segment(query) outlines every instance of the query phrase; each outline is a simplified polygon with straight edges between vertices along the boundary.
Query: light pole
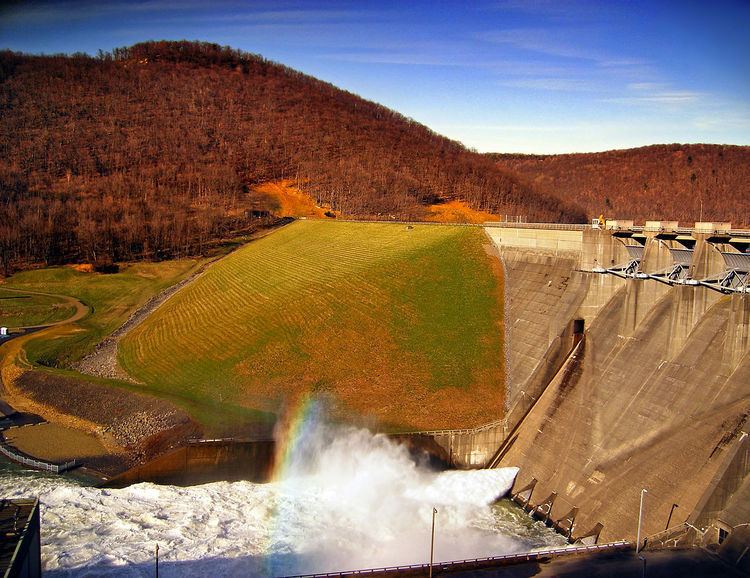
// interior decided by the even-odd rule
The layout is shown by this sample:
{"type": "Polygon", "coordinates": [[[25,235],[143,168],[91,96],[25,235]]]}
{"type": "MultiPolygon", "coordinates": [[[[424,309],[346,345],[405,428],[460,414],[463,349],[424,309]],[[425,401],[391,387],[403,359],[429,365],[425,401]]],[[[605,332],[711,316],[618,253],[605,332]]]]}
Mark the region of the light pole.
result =
{"type": "Polygon", "coordinates": [[[644,495],[648,492],[645,488],[641,490],[640,499],[640,505],[638,521],[637,537],[636,550],[636,554],[638,554],[640,550],[641,534],[641,528],[643,511],[643,507],[644,495]]]}
{"type": "Polygon", "coordinates": [[[430,559],[429,574],[429,578],[432,578],[433,572],[433,564],[434,548],[435,526],[435,517],[437,513],[437,509],[433,507],[432,518],[432,525],[431,544],[430,559]]]}
{"type": "Polygon", "coordinates": [[[665,530],[669,529],[669,525],[671,521],[672,516],[675,509],[679,507],[679,505],[673,502],[670,512],[667,523],[665,529],[665,530]]]}

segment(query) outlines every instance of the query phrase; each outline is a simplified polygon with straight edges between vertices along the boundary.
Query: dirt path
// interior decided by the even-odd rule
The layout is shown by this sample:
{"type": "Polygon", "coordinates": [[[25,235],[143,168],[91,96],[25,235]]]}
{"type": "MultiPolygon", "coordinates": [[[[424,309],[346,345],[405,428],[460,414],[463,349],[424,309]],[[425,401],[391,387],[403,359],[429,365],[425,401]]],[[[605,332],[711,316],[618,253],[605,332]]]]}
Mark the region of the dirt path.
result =
{"type": "MultiPolygon", "coordinates": [[[[25,336],[49,328],[73,323],[85,317],[90,311],[89,307],[74,297],[58,294],[43,292],[0,287],[4,291],[9,291],[17,293],[39,295],[56,298],[73,307],[75,311],[73,315],[66,319],[46,324],[21,327],[22,332],[16,333],[0,340],[0,348],[11,340],[25,336]]],[[[11,415],[15,413],[15,409],[7,403],[5,399],[6,393],[2,377],[2,373],[0,370],[0,414],[11,415]]],[[[0,354],[2,354],[2,349],[0,349],[0,354]]]]}
{"type": "MultiPolygon", "coordinates": [[[[0,290],[24,294],[37,295],[51,297],[58,299],[68,305],[74,307],[75,311],[73,315],[66,319],[45,324],[19,327],[25,332],[42,329],[50,327],[72,323],[81,319],[87,315],[90,311],[89,307],[74,297],[58,294],[29,290],[0,287],[0,290]]],[[[0,343],[5,343],[6,339],[0,343]]]]}
{"type": "Polygon", "coordinates": [[[184,279],[168,287],[153,297],[133,312],[127,320],[112,333],[96,345],[94,351],[72,366],[75,370],[85,374],[104,378],[117,379],[134,383],[139,383],[129,376],[119,365],[117,358],[117,349],[119,341],[130,331],[144,321],[148,316],[177,292],[192,282],[204,273],[206,269],[218,259],[214,259],[201,265],[184,279]]]}

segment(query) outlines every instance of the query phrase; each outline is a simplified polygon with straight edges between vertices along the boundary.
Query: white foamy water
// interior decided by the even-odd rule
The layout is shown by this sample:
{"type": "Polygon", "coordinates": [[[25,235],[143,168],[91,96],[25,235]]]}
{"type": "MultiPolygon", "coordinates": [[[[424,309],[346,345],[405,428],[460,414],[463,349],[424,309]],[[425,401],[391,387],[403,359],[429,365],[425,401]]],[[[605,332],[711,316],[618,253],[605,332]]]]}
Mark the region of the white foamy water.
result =
{"type": "Polygon", "coordinates": [[[511,487],[517,469],[433,472],[414,463],[406,450],[383,437],[361,429],[320,426],[299,447],[281,481],[264,484],[245,482],[222,482],[184,488],[143,483],[119,491],[82,487],[66,480],[14,472],[0,475],[0,497],[39,496],[42,503],[42,557],[46,576],[153,576],[153,553],[156,542],[160,548],[160,576],[274,576],[427,562],[429,556],[432,507],[437,508],[435,560],[448,560],[497,555],[563,544],[562,538],[533,524],[510,508],[491,505],[511,487]]]}

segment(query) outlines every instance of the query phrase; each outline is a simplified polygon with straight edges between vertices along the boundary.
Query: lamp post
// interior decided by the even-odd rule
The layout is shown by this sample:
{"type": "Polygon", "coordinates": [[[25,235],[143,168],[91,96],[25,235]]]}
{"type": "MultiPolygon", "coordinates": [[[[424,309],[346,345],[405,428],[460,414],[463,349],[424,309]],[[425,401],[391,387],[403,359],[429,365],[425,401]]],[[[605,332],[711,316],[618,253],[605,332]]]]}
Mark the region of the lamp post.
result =
{"type": "Polygon", "coordinates": [[[640,505],[638,521],[637,537],[636,550],[636,554],[638,554],[640,550],[641,534],[641,530],[643,510],[643,506],[644,496],[647,492],[645,488],[641,490],[640,499],[640,505]]]}
{"type": "Polygon", "coordinates": [[[433,574],[433,564],[434,548],[435,526],[435,517],[437,513],[437,509],[433,507],[432,518],[432,523],[431,546],[430,557],[429,574],[429,578],[432,578],[433,574]]]}
{"type": "Polygon", "coordinates": [[[670,512],[665,529],[665,530],[669,529],[669,527],[674,510],[679,507],[679,505],[673,502],[670,512]]]}

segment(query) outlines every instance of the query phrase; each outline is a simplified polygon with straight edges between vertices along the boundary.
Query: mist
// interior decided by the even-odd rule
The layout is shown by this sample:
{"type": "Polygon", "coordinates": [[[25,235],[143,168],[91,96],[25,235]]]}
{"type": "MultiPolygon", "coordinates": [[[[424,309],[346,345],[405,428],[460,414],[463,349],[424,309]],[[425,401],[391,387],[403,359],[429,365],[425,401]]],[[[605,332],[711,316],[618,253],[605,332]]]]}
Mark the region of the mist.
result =
{"type": "Polygon", "coordinates": [[[190,487],[162,486],[144,483],[116,490],[81,487],[62,479],[15,473],[0,475],[0,495],[11,498],[39,495],[42,505],[42,557],[46,576],[152,576],[155,544],[160,545],[160,575],[167,576],[238,575],[271,576],[423,563],[429,560],[432,509],[436,507],[435,561],[499,555],[563,543],[560,537],[513,518],[507,508],[492,507],[493,502],[510,489],[517,469],[435,472],[415,462],[406,448],[367,430],[318,422],[306,427],[287,455],[287,463],[274,482],[263,484],[244,482],[222,482],[190,487]]]}

